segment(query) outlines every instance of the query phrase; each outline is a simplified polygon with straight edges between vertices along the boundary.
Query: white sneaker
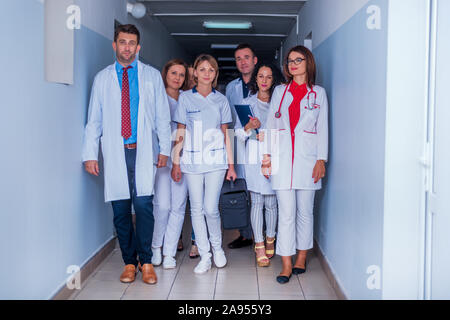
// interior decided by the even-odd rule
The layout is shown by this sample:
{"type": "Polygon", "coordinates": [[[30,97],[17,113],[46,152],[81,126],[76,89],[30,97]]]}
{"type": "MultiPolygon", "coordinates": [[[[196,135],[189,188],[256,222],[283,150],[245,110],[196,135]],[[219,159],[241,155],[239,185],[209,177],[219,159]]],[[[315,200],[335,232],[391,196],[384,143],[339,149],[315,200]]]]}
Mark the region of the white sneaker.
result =
{"type": "Polygon", "coordinates": [[[152,252],[153,254],[152,259],[152,263],[154,266],[158,266],[161,265],[162,261],[162,259],[161,248],[153,248],[152,246],[152,252]]]}
{"type": "Polygon", "coordinates": [[[209,271],[210,270],[212,265],[210,256],[205,256],[207,257],[202,257],[200,261],[196,267],[194,269],[194,273],[199,274],[203,274],[209,271]]]}
{"type": "Polygon", "coordinates": [[[223,268],[227,264],[227,260],[224,252],[223,249],[219,249],[221,250],[214,251],[214,262],[217,268],[223,268]]]}
{"type": "Polygon", "coordinates": [[[175,269],[176,267],[176,261],[173,257],[169,256],[164,256],[163,263],[163,269],[175,269]]]}

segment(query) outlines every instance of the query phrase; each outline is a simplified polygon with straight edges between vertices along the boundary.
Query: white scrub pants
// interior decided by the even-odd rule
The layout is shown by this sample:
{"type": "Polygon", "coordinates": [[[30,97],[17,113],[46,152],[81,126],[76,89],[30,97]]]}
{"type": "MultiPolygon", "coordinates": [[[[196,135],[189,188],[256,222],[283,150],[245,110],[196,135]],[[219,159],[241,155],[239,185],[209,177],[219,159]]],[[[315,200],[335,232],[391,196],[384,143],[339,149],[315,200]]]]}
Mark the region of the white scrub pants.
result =
{"type": "Polygon", "coordinates": [[[158,168],[155,177],[155,191],[153,203],[154,209],[154,217],[155,221],[152,245],[153,249],[162,247],[164,241],[164,255],[175,256],[177,243],[180,236],[186,210],[187,194],[187,186],[184,178],[178,183],[171,178],[171,168],[166,167],[162,168],[158,168]]]}
{"type": "Polygon", "coordinates": [[[186,183],[187,183],[190,201],[192,226],[195,234],[196,242],[201,257],[211,257],[210,248],[210,243],[214,251],[222,249],[222,236],[220,215],[218,207],[221,189],[222,187],[226,170],[221,170],[200,174],[185,174],[186,183]],[[209,240],[208,237],[208,230],[209,232],[209,240]]]}
{"type": "Polygon", "coordinates": [[[266,227],[266,237],[274,238],[276,234],[277,212],[277,202],[276,195],[263,195],[259,193],[251,192],[251,223],[253,231],[255,243],[260,243],[264,241],[263,232],[263,222],[264,216],[263,211],[264,205],[266,209],[265,213],[266,227]]]}
{"type": "Polygon", "coordinates": [[[277,256],[292,256],[296,254],[296,250],[308,250],[313,248],[313,221],[314,223],[313,211],[315,191],[307,190],[284,190],[280,191],[276,191],[279,209],[278,234],[276,249],[277,256]]]}

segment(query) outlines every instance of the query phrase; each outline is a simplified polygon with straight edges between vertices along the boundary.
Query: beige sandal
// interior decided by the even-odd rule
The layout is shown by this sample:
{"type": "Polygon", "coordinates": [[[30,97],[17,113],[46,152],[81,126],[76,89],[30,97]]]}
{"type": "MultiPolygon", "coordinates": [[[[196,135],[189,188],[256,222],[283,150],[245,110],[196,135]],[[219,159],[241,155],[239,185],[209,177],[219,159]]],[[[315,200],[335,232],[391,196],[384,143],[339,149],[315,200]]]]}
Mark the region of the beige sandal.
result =
{"type": "MultiPolygon", "coordinates": [[[[269,249],[271,250],[266,249],[266,251],[265,251],[268,258],[270,259],[274,256],[275,252],[275,250],[273,249],[269,249]]],[[[267,236],[266,238],[266,244],[274,244],[275,240],[275,236],[273,239],[274,240],[269,241],[267,236]]]]}
{"type": "MultiPolygon", "coordinates": [[[[260,267],[267,267],[270,265],[270,261],[268,257],[264,254],[264,255],[259,257],[257,256],[256,255],[257,265],[260,267]]],[[[265,249],[265,248],[264,244],[263,246],[255,246],[255,252],[257,255],[257,249],[265,249]]]]}
{"type": "Polygon", "coordinates": [[[191,249],[189,254],[189,258],[191,259],[195,259],[200,257],[199,253],[198,248],[195,243],[195,241],[192,241],[191,245],[191,249]]]}

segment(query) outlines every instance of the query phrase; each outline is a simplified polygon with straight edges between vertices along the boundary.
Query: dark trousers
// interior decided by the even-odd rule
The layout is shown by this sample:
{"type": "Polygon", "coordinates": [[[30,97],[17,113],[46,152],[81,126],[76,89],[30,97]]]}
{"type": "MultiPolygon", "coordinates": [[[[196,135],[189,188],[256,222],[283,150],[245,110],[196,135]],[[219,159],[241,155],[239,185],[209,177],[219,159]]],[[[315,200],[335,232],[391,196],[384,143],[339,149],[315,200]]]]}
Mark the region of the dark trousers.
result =
{"type": "Polygon", "coordinates": [[[115,201],[112,202],[114,217],[114,224],[116,229],[124,263],[127,265],[129,264],[138,265],[138,256],[140,264],[151,264],[152,254],[151,246],[152,242],[154,226],[153,205],[153,196],[136,197],[135,173],[136,153],[136,149],[125,149],[125,153],[129,186],[131,199],[115,201]],[[133,204],[136,216],[136,230],[134,230],[132,221],[131,208],[132,203],[133,204]]]}

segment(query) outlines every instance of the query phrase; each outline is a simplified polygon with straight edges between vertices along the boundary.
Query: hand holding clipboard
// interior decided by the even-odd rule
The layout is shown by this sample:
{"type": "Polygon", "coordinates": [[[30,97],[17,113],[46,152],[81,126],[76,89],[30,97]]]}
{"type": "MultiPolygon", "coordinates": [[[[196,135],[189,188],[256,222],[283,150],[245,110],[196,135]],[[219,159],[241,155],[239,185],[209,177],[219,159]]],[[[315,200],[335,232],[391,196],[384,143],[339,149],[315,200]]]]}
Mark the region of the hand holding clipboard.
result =
{"type": "MultiPolygon", "coordinates": [[[[261,124],[257,118],[255,118],[250,107],[250,105],[235,105],[235,109],[241,123],[242,127],[244,127],[251,121],[255,122],[255,127],[259,127],[262,125],[261,124]]],[[[253,129],[255,130],[256,134],[260,134],[257,128],[253,129]]]]}

